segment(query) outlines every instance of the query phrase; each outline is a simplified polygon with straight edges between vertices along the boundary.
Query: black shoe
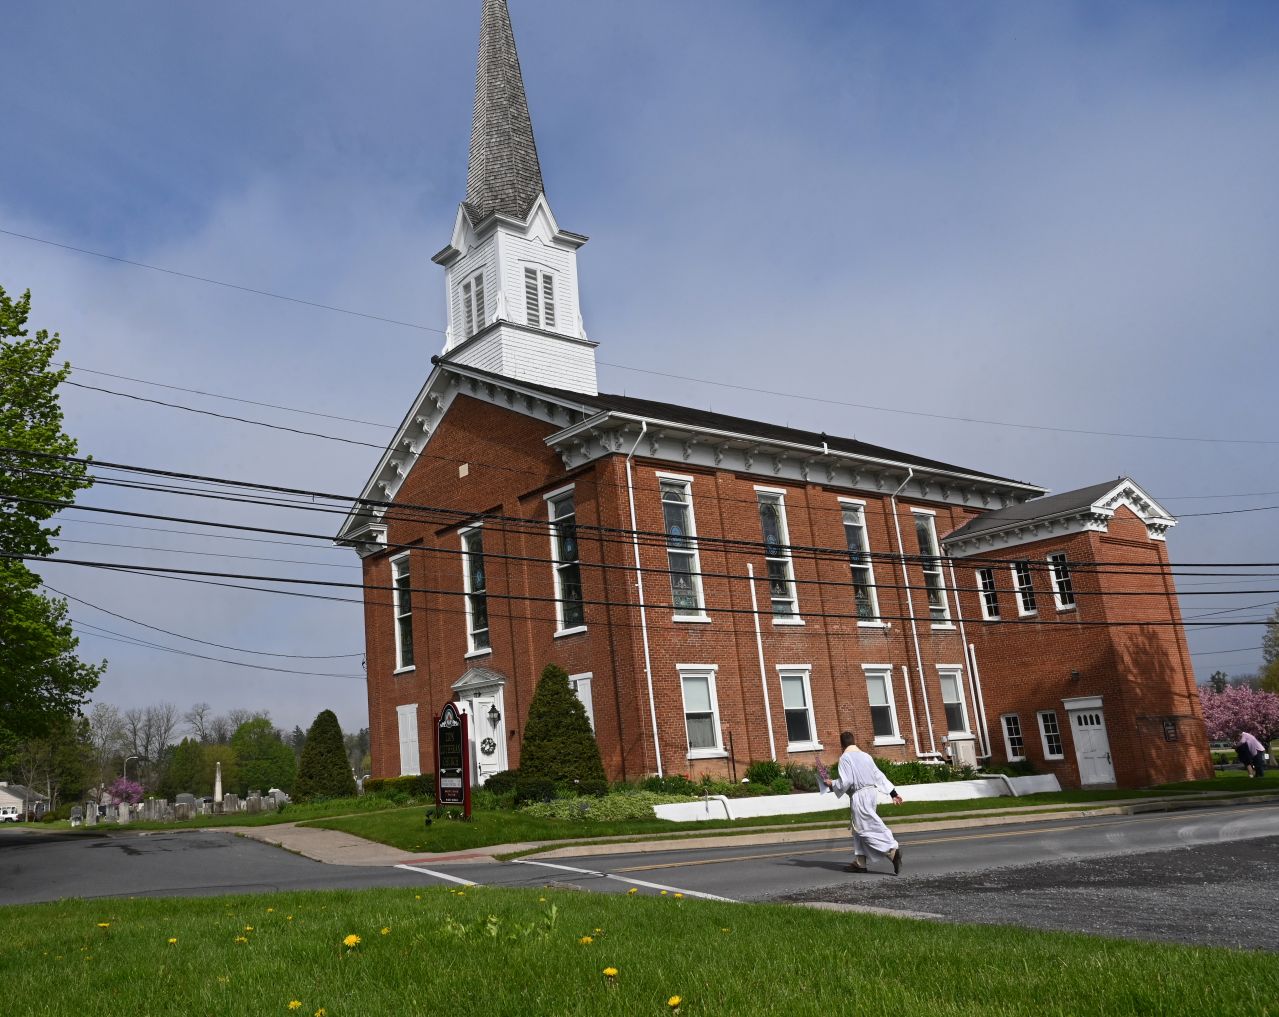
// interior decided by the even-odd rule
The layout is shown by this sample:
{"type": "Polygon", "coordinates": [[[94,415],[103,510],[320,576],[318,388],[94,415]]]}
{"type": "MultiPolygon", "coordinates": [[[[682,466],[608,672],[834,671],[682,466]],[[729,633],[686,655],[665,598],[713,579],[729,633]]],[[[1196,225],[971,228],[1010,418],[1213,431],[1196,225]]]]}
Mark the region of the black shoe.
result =
{"type": "Polygon", "coordinates": [[[864,873],[868,871],[868,868],[864,865],[859,865],[855,863],[851,863],[844,866],[844,871],[852,873],[864,873]]]}
{"type": "Polygon", "coordinates": [[[890,857],[893,865],[894,875],[899,875],[901,870],[902,858],[902,852],[900,847],[895,849],[890,857]]]}

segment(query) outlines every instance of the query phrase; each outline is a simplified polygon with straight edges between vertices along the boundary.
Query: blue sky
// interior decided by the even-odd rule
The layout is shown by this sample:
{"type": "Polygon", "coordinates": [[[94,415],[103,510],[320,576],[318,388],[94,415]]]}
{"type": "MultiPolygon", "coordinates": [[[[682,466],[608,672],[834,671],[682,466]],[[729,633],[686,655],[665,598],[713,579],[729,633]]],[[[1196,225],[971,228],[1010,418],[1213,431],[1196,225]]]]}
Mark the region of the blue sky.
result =
{"type": "MultiPolygon", "coordinates": [[[[831,431],[1063,490],[1129,473],[1178,514],[1279,504],[1279,497],[1217,498],[1279,490],[1273,379],[1279,375],[1279,188],[1279,11],[1273,4],[771,3],[734,0],[632,4],[510,0],[549,198],[563,227],[592,236],[581,254],[583,316],[600,349],[602,388],[831,431]],[[1216,443],[1097,437],[952,422],[657,378],[623,366],[882,407],[1086,430],[1231,439],[1216,443]]],[[[443,328],[442,275],[428,257],[445,244],[464,188],[479,0],[410,3],[27,5],[6,10],[5,158],[0,161],[0,228],[372,314],[443,328]]],[[[258,297],[95,259],[0,234],[0,285],[35,291],[34,325],[59,329],[74,365],[390,424],[399,419],[441,345],[440,335],[258,297]]],[[[373,465],[374,452],[69,389],[68,427],[97,458],[356,493],[373,465]]],[[[358,653],[363,644],[359,609],[49,566],[43,572],[57,588],[149,623],[225,644],[288,653],[358,653]]],[[[290,727],[333,705],[348,728],[365,722],[360,681],[265,675],[85,637],[83,652],[113,661],[99,696],[130,707],[158,699],[265,708],[290,727]]],[[[210,540],[68,522],[64,538],[326,562],[316,567],[206,558],[214,566],[358,579],[346,552],[210,540]]],[[[1184,519],[1169,539],[1175,561],[1279,561],[1273,511],[1184,519]]],[[[84,502],[252,524],[333,530],[334,520],[163,497],[98,489],[84,502]]],[[[76,380],[374,442],[386,432],[78,374],[76,380]]],[[[1230,628],[1192,633],[1198,675],[1255,669],[1260,652],[1208,653],[1259,646],[1259,629],[1230,628]]],[[[191,564],[187,555],[63,542],[67,557],[191,564]]],[[[1275,596],[1184,598],[1186,614],[1275,600],[1275,596]]],[[[145,633],[76,604],[75,617],[122,632],[145,633]]],[[[314,669],[359,673],[358,656],[314,669]]]]}

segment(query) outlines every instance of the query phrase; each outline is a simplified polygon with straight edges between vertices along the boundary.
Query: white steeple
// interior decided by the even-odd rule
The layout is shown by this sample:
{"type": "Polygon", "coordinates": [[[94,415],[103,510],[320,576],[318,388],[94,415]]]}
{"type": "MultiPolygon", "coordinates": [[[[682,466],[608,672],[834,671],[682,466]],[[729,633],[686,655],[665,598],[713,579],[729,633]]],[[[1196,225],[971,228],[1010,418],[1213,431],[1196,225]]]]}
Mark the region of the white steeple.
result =
{"type": "Polygon", "coordinates": [[[580,315],[576,252],[588,238],[560,229],[546,199],[506,0],[484,0],[466,200],[460,205],[451,242],[432,259],[445,268],[449,318],[442,359],[549,386],[597,394],[595,343],[587,338],[580,315]]]}

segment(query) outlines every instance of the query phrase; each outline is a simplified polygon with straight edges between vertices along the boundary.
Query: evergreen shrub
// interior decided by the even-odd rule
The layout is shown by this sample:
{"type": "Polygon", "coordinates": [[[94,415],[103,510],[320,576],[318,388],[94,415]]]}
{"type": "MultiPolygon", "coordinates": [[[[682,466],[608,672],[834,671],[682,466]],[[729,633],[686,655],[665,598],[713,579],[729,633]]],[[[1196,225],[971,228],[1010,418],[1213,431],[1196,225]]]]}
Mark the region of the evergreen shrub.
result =
{"type": "Polygon", "coordinates": [[[686,796],[695,796],[701,793],[700,787],[683,775],[667,775],[661,777],[654,775],[646,778],[641,782],[641,789],[652,793],[686,796]]]}
{"type": "Polygon", "coordinates": [[[362,783],[366,794],[386,794],[399,793],[411,798],[434,798],[435,775],[429,774],[409,775],[387,778],[369,778],[362,783]]]}
{"type": "Polygon", "coordinates": [[[509,769],[491,775],[482,786],[485,790],[499,797],[510,793],[515,790],[519,775],[519,770],[509,769]]]}
{"type": "Polygon", "coordinates": [[[342,732],[335,714],[329,710],[324,710],[317,716],[307,733],[292,796],[298,802],[355,796],[357,789],[345,748],[342,732]]]}
{"type": "Polygon", "coordinates": [[[587,781],[607,785],[598,747],[582,704],[570,687],[567,672],[556,664],[548,664],[542,673],[530,706],[522,740],[517,797],[547,781],[552,785],[551,798],[556,785],[572,787],[587,781]]]}
{"type": "Polygon", "coordinates": [[[761,760],[750,763],[746,769],[744,776],[751,784],[769,785],[783,775],[782,767],[774,760],[761,760]]]}

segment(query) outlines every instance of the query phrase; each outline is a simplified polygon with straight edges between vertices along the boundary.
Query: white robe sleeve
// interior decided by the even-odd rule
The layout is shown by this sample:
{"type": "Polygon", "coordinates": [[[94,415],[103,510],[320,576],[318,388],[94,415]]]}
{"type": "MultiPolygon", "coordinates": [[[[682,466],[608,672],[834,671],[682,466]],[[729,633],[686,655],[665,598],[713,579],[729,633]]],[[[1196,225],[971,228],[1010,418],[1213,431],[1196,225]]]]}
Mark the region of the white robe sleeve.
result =
{"type": "Polygon", "coordinates": [[[841,755],[838,764],[838,776],[832,781],[832,788],[838,796],[842,796],[857,784],[853,772],[852,763],[847,755],[841,755]]]}
{"type": "Polygon", "coordinates": [[[895,792],[895,786],[882,772],[878,767],[872,763],[874,773],[874,777],[876,788],[886,795],[892,796],[895,792]]]}

